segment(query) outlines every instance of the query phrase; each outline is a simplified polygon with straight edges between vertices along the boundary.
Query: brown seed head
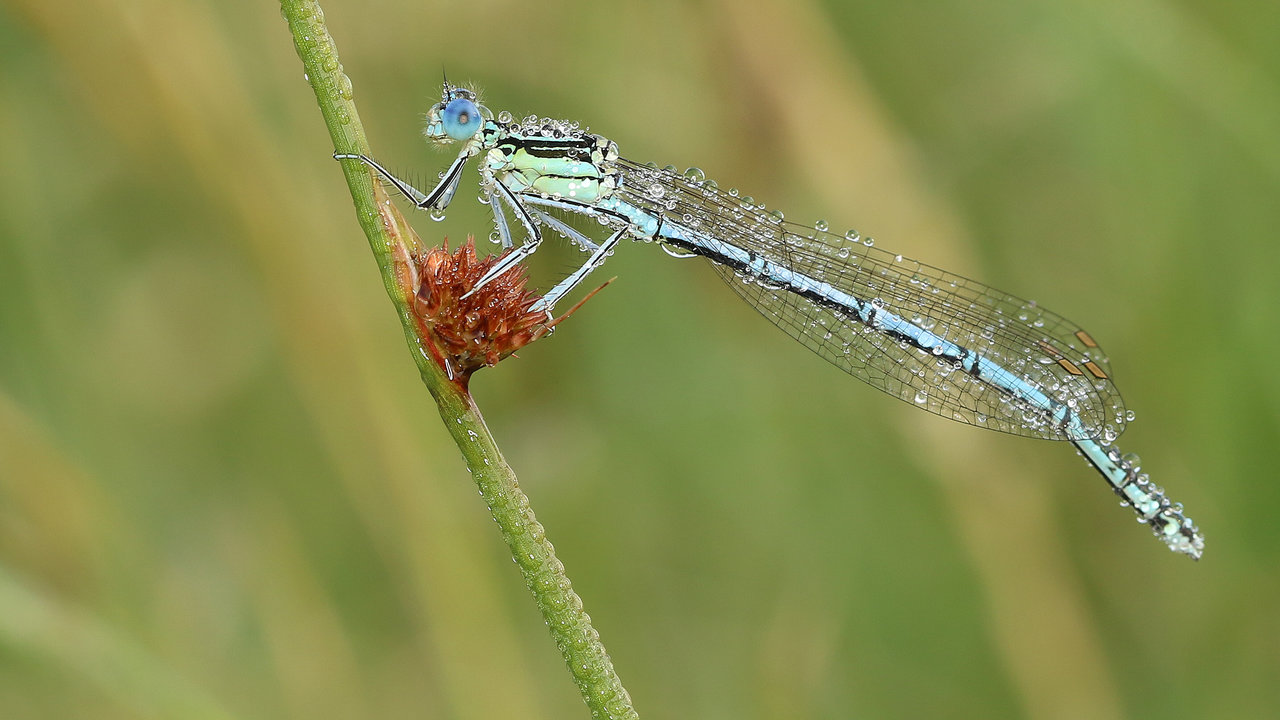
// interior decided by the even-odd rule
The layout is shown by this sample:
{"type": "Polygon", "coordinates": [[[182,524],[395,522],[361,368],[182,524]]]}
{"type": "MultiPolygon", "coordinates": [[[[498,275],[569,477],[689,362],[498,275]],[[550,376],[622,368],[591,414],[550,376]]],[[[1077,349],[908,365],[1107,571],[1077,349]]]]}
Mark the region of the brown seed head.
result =
{"type": "Polygon", "coordinates": [[[421,336],[452,379],[464,385],[475,370],[493,365],[528,344],[549,333],[554,326],[578,308],[581,302],[566,314],[553,320],[545,311],[534,311],[529,308],[541,297],[525,289],[526,273],[522,267],[517,266],[491,280],[473,294],[463,297],[501,256],[491,256],[482,260],[477,258],[473,239],[469,238],[454,254],[445,245],[414,256],[418,283],[410,305],[421,336]]]}

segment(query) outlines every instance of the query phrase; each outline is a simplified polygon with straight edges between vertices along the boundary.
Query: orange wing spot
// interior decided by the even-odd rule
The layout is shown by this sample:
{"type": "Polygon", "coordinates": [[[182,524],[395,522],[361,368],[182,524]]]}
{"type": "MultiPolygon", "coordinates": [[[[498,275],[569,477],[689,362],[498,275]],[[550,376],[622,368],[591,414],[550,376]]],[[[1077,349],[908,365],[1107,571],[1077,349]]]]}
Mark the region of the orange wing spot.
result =
{"type": "Polygon", "coordinates": [[[1036,345],[1052,358],[1059,359],[1063,357],[1062,353],[1060,352],[1046,341],[1044,340],[1039,340],[1036,345]]]}
{"type": "Polygon", "coordinates": [[[1065,358],[1060,358],[1057,363],[1073,375],[1083,375],[1084,373],[1074,364],[1065,358]]]}
{"type": "MultiPolygon", "coordinates": [[[[1083,342],[1087,347],[1094,348],[1098,347],[1096,342],[1088,333],[1083,330],[1079,330],[1074,335],[1083,342]]],[[[1105,375],[1101,376],[1105,378],[1105,375]]]]}
{"type": "Polygon", "coordinates": [[[1085,367],[1096,377],[1102,379],[1107,379],[1107,374],[1097,365],[1094,362],[1090,361],[1085,363],[1085,367]]]}

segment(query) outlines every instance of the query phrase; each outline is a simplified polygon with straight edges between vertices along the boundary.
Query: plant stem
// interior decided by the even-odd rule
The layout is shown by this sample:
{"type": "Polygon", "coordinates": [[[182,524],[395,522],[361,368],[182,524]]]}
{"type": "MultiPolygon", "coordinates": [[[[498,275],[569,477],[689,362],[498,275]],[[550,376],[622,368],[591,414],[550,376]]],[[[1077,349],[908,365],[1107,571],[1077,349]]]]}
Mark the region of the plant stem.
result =
{"type": "MultiPolygon", "coordinates": [[[[369,240],[386,289],[396,309],[422,379],[436,401],[443,421],[457,444],[525,580],[580,691],[594,718],[638,718],[604,647],[534,513],[466,388],[453,380],[432,359],[416,329],[409,302],[413,296],[412,259],[422,247],[419,239],[367,168],[356,162],[341,163],[360,223],[369,240]]],[[[282,0],[282,9],[335,147],[342,152],[370,154],[353,99],[351,84],[341,68],[334,43],[325,26],[323,13],[314,0],[282,0]]]]}

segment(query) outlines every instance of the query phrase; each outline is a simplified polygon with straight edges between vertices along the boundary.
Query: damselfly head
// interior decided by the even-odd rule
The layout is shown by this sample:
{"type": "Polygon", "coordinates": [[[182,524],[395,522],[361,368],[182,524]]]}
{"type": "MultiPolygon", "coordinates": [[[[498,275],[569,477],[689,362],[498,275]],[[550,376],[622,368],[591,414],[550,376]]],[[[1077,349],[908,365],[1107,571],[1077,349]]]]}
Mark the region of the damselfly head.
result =
{"type": "Polygon", "coordinates": [[[428,139],[441,143],[470,140],[480,131],[486,120],[492,119],[491,113],[477,102],[477,96],[474,91],[464,88],[450,85],[446,80],[443,86],[441,102],[437,103],[428,111],[426,128],[424,133],[428,139]]]}

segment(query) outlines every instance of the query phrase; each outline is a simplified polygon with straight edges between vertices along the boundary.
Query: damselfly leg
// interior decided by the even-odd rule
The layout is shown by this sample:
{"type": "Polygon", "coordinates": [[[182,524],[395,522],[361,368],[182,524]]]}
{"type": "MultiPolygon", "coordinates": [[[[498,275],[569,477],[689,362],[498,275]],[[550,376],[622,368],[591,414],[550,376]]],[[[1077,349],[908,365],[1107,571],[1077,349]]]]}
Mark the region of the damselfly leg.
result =
{"type": "Polygon", "coordinates": [[[362,154],[340,153],[335,152],[333,156],[335,160],[358,160],[369,166],[385,179],[388,183],[413,203],[417,209],[437,211],[444,210],[450,203],[457,189],[462,170],[469,156],[465,154],[459,155],[442,176],[440,181],[432,191],[425,194],[409,183],[397,177],[376,161],[362,154]]]}
{"type": "Polygon", "coordinates": [[[601,265],[628,231],[625,227],[615,232],[601,244],[599,245],[584,264],[555,286],[531,307],[531,310],[545,310],[549,315],[559,301],[576,287],[593,271],[601,265]]]}

